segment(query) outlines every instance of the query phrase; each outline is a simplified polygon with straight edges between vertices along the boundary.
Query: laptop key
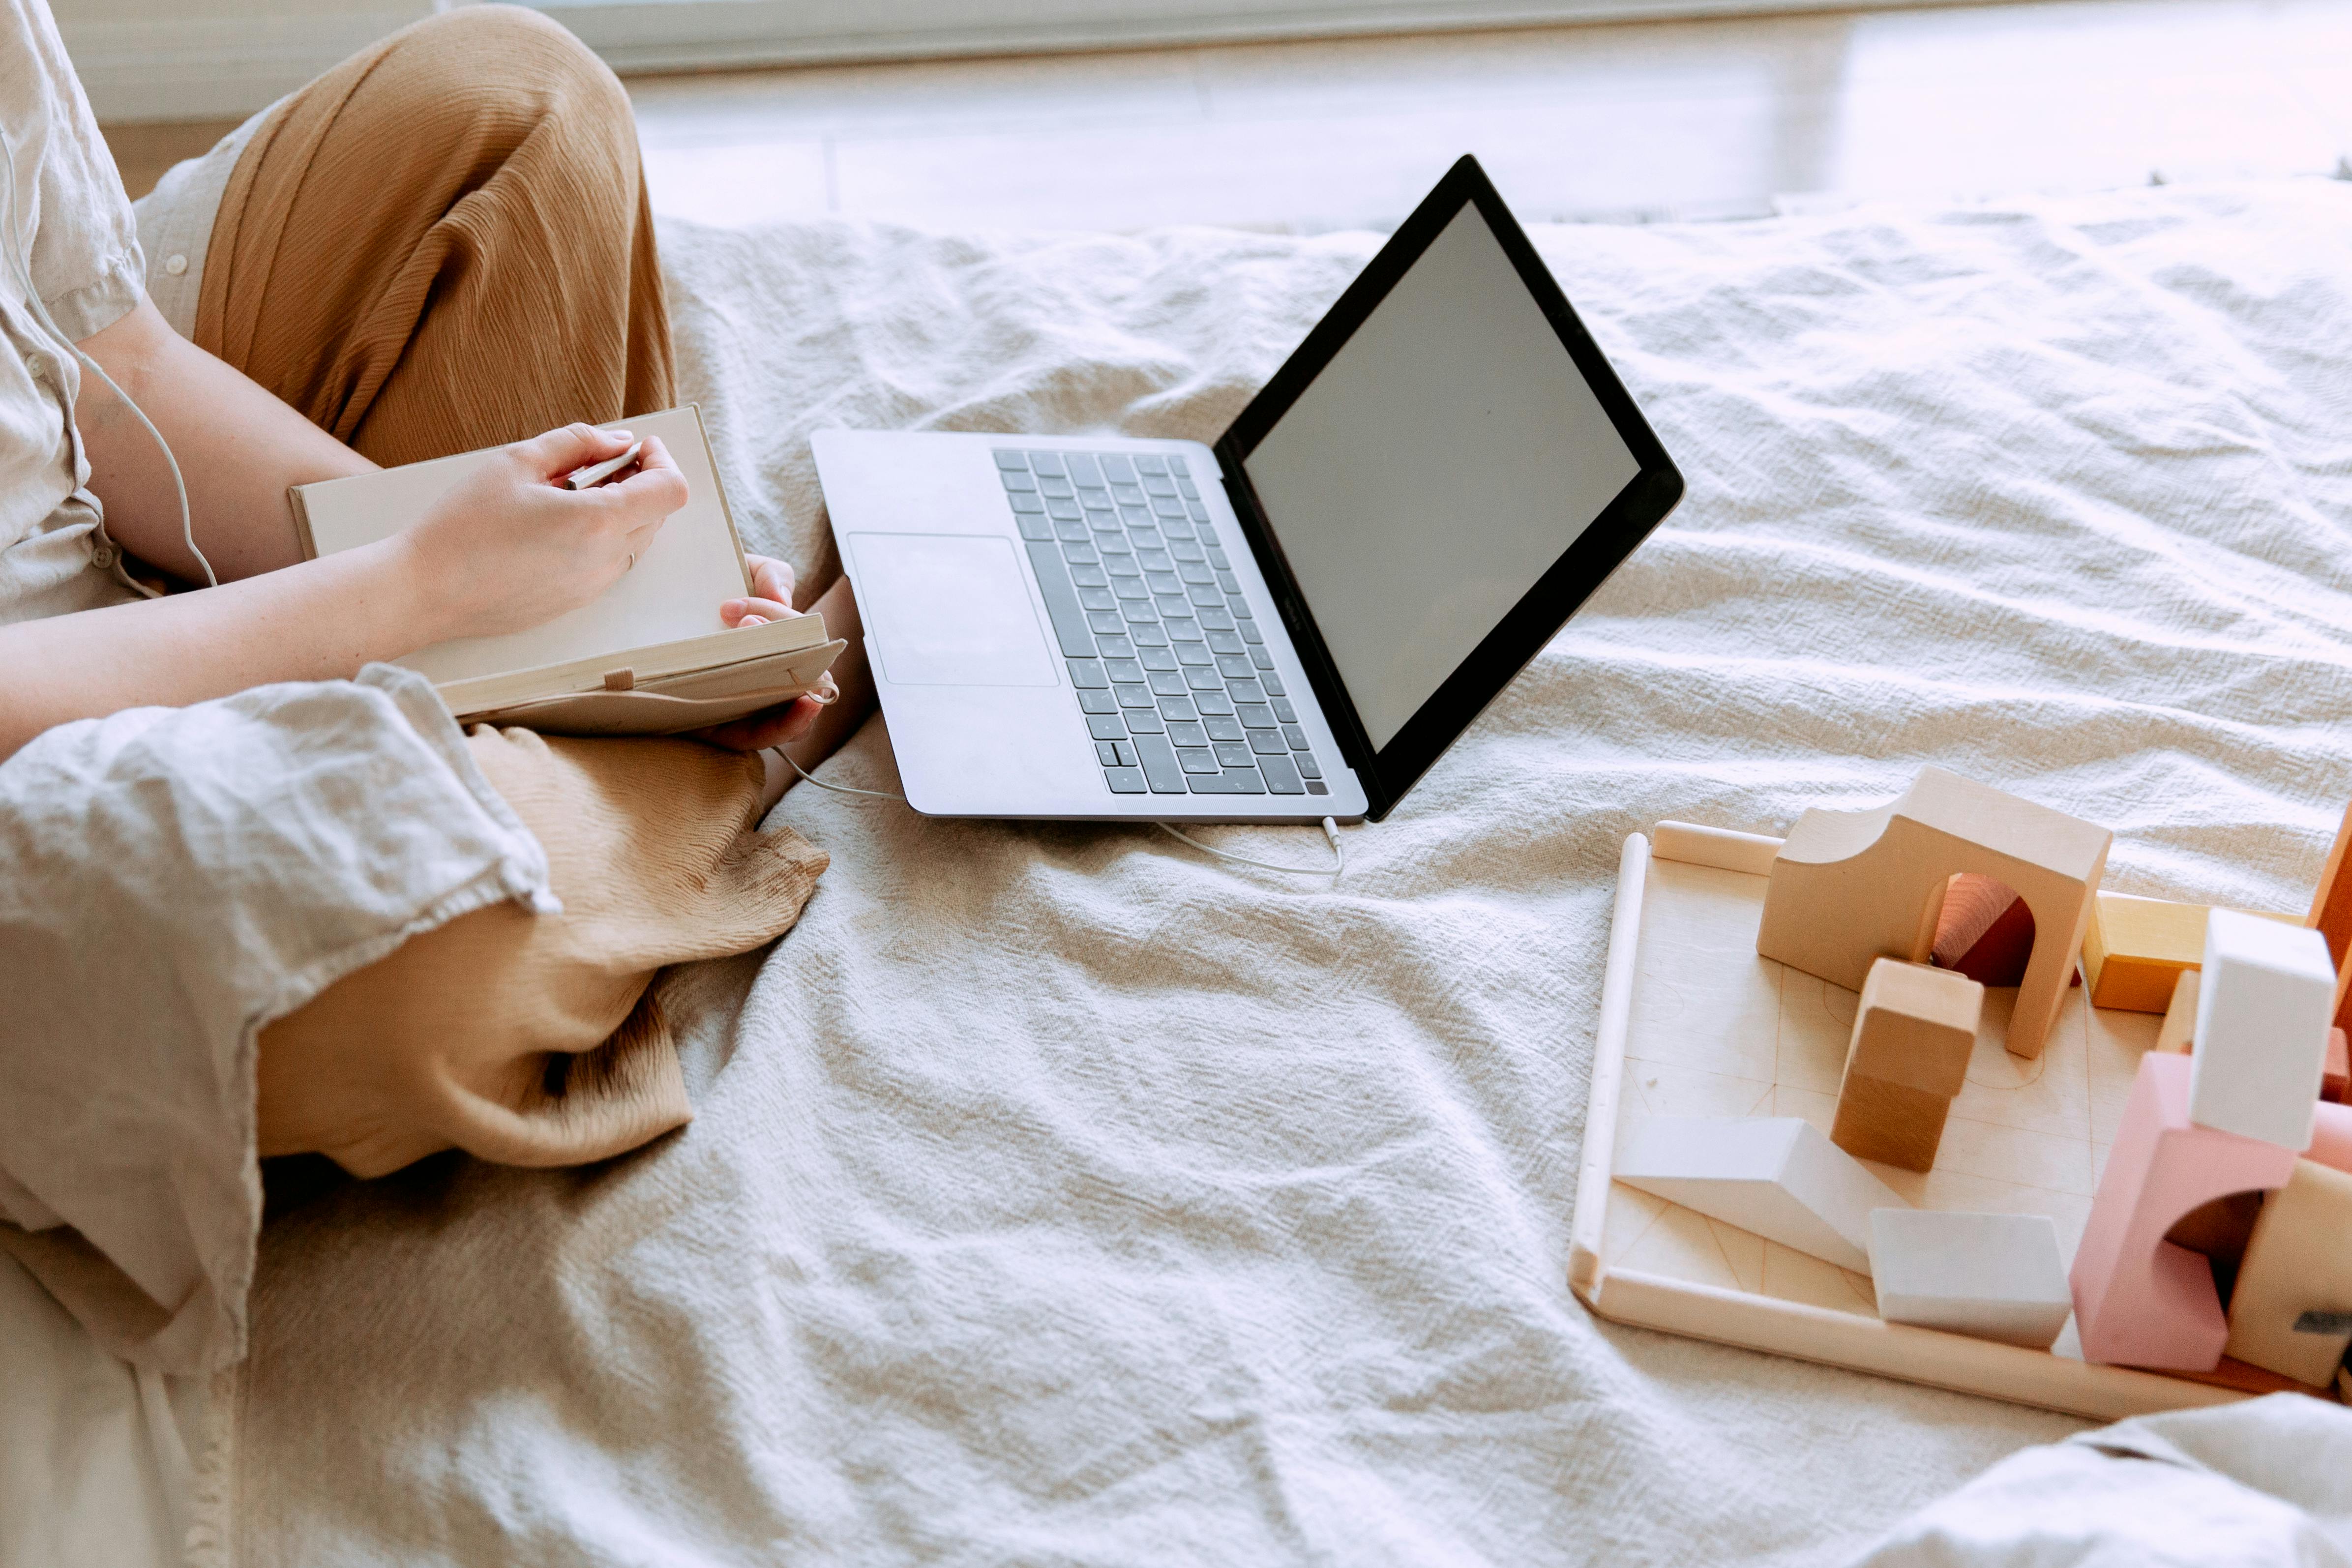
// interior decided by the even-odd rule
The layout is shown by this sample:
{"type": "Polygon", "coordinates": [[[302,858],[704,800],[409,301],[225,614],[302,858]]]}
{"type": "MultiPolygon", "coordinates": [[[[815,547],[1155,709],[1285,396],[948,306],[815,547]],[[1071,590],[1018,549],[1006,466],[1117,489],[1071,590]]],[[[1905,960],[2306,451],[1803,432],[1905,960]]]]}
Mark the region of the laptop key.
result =
{"type": "Polygon", "coordinates": [[[1205,505],[1199,499],[1187,500],[1188,512],[1191,518],[1205,528],[1208,524],[1209,517],[1205,505]]]}
{"type": "Polygon", "coordinates": [[[1162,733],[1137,736],[1135,742],[1150,790],[1156,793],[1186,793],[1185,774],[1166,736],[1162,733]]]}
{"type": "Polygon", "coordinates": [[[1109,682],[1101,684],[1122,683],[1131,684],[1142,682],[1143,674],[1139,658],[1109,658],[1105,661],[1109,682]]]}
{"type": "Polygon", "coordinates": [[[1155,455],[1139,455],[1135,460],[1135,468],[1140,474],[1149,476],[1168,474],[1168,464],[1164,457],[1155,455]]]}
{"type": "Polygon", "coordinates": [[[1156,696],[1170,696],[1183,695],[1188,690],[1183,673],[1173,670],[1151,670],[1147,673],[1149,685],[1156,696]]]}
{"type": "Polygon", "coordinates": [[[1206,546],[1215,546],[1221,542],[1215,529],[1203,518],[1197,521],[1196,530],[1198,538],[1206,546]]]}
{"type": "Polygon", "coordinates": [[[1155,709],[1139,709],[1129,708],[1123,712],[1129,733],[1139,736],[1148,734],[1160,735],[1164,733],[1165,726],[1160,714],[1155,709]]]}
{"type": "Polygon", "coordinates": [[[1262,723],[1252,724],[1251,727],[1271,727],[1274,723],[1269,708],[1265,706],[1268,695],[1263,692],[1258,682],[1248,679],[1228,680],[1227,689],[1246,716],[1254,710],[1264,716],[1262,723]]]}
{"type": "Polygon", "coordinates": [[[1254,612],[1244,598],[1238,594],[1226,595],[1226,605],[1231,613],[1239,621],[1247,621],[1254,618],[1254,612]]]}
{"type": "Polygon", "coordinates": [[[1043,498],[1031,492],[1020,492],[1009,495],[1008,499],[1013,510],[1018,513],[1045,513],[1045,504],[1043,498]]]}
{"type": "Polygon", "coordinates": [[[1215,756],[1222,766],[1239,768],[1254,766],[1255,752],[1247,742],[1224,741],[1216,743],[1213,748],[1215,756]]]}
{"type": "Polygon", "coordinates": [[[1197,720],[1201,715],[1191,696],[1166,696],[1160,699],[1159,706],[1161,713],[1170,722],[1197,720]]]}
{"type": "Polygon", "coordinates": [[[1295,724],[1286,724],[1282,726],[1283,737],[1292,750],[1304,751],[1310,748],[1310,745],[1301,727],[1295,724]]]}
{"type": "Polygon", "coordinates": [[[1286,695],[1286,689],[1276,673],[1271,670],[1265,670],[1259,676],[1260,682],[1270,697],[1281,697],[1286,695]]]}
{"type": "Polygon", "coordinates": [[[1091,541],[1091,534],[1080,521],[1057,518],[1055,522],[1055,535],[1061,541],[1072,543],[1087,543],[1091,541]]]}
{"type": "Polygon", "coordinates": [[[1237,769],[1213,776],[1192,776],[1189,780],[1192,792],[1204,794],[1263,795],[1266,790],[1255,769],[1237,769]]]}
{"type": "MultiPolygon", "coordinates": [[[[1221,609],[1224,601],[1215,586],[1209,584],[1188,584],[1187,589],[1187,597],[1195,607],[1202,610],[1221,609]]],[[[1204,615],[1203,624],[1211,624],[1204,615]]]]}
{"type": "Polygon", "coordinates": [[[1185,516],[1183,501],[1172,495],[1161,496],[1155,495],[1150,497],[1151,508],[1156,517],[1181,517],[1185,516]]]}
{"type": "Polygon", "coordinates": [[[1108,740],[1097,740],[1096,747],[1098,761],[1107,768],[1121,766],[1118,751],[1119,743],[1108,740]]]}
{"type": "Polygon", "coordinates": [[[1229,713],[1206,716],[1204,723],[1212,737],[1221,741],[1239,742],[1244,740],[1245,732],[1237,716],[1229,713]]]}
{"type": "Polygon", "coordinates": [[[1148,601],[1126,601],[1121,603],[1120,612],[1128,622],[1139,623],[1156,623],[1159,618],[1156,611],[1148,601]]]}
{"type": "Polygon", "coordinates": [[[1186,500],[1191,501],[1199,499],[1198,488],[1188,476],[1178,477],[1177,484],[1179,492],[1186,500]]]}
{"type": "Polygon", "coordinates": [[[1115,577],[1111,580],[1112,592],[1122,601],[1149,601],[1150,597],[1148,587],[1138,578],[1115,577]]]}
{"type": "Polygon", "coordinates": [[[1078,484],[1083,486],[1100,483],[1101,472],[1096,455],[1085,453],[1075,453],[1066,455],[1066,465],[1068,474],[1078,484]]]}
{"type": "MultiPolygon", "coordinates": [[[[1271,706],[1277,720],[1286,725],[1297,724],[1297,716],[1295,707],[1286,697],[1276,697],[1272,700],[1271,706]]],[[[1103,651],[1107,653],[1114,651],[1107,648],[1103,651]]]]}
{"type": "Polygon", "coordinates": [[[1146,581],[1156,595],[1181,596],[1185,591],[1176,573],[1170,570],[1152,570],[1147,568],[1145,573],[1146,581]]]}
{"type": "Polygon", "coordinates": [[[1185,642],[1174,650],[1181,664],[1188,665],[1210,666],[1213,664],[1213,656],[1209,648],[1196,642],[1185,642]]]}
{"type": "Polygon", "coordinates": [[[1096,612],[1090,610],[1086,618],[1092,632],[1098,634],[1118,633],[1126,629],[1126,623],[1118,612],[1107,611],[1096,612]]]}
{"type": "Polygon", "coordinates": [[[1115,483],[1122,481],[1131,483],[1136,479],[1136,470],[1130,458],[1126,454],[1102,454],[1100,460],[1104,474],[1115,483]]]}
{"type": "MultiPolygon", "coordinates": [[[[1103,565],[1093,562],[1081,561],[1071,563],[1072,580],[1079,587],[1106,587],[1108,580],[1103,565]]],[[[1064,547],[1066,559],[1066,552],[1086,548],[1080,546],[1069,545],[1064,547]]],[[[1092,555],[1089,549],[1087,553],[1092,555]]]]}
{"type": "Polygon", "coordinates": [[[1248,657],[1240,653],[1218,653],[1215,662],[1219,673],[1229,680],[1245,679],[1252,675],[1252,666],[1248,657]]]}
{"type": "Polygon", "coordinates": [[[1098,741],[1124,738],[1128,733],[1126,727],[1117,713],[1105,715],[1089,713],[1087,718],[1089,733],[1098,741]]]}
{"type": "Polygon", "coordinates": [[[1045,502],[1045,508],[1047,514],[1058,520],[1079,523],[1083,528],[1083,511],[1074,498],[1055,497],[1047,497],[1045,502]]]}
{"type": "Polygon", "coordinates": [[[1206,774],[1222,772],[1220,761],[1206,749],[1181,747],[1176,751],[1180,764],[1187,774],[1206,774]]]}
{"type": "Polygon", "coordinates": [[[1156,706],[1153,695],[1148,687],[1140,685],[1121,685],[1115,687],[1121,708],[1152,708],[1156,713],[1156,706]]]}
{"type": "Polygon", "coordinates": [[[1194,691],[1192,698],[1200,712],[1205,716],[1232,716],[1235,710],[1232,699],[1223,691],[1194,691]]]}
{"type": "Polygon", "coordinates": [[[1309,752],[1295,753],[1292,759],[1295,765],[1307,779],[1319,779],[1323,777],[1319,765],[1309,752]]]}
{"type": "Polygon", "coordinates": [[[1178,562],[1205,562],[1205,552],[1195,539],[1177,538],[1170,540],[1168,547],[1171,558],[1178,562]]]}
{"type": "Polygon", "coordinates": [[[1287,756],[1266,756],[1258,760],[1268,790],[1276,795],[1297,795],[1304,792],[1304,784],[1297,768],[1287,756]]]}
{"type": "Polygon", "coordinates": [[[1090,542],[1066,542],[1061,547],[1065,561],[1074,568],[1087,566],[1100,569],[1100,558],[1090,542]]]}
{"type": "Polygon", "coordinates": [[[1235,575],[1228,569],[1216,571],[1216,576],[1219,585],[1229,595],[1240,594],[1242,591],[1235,575]]]}
{"type": "Polygon", "coordinates": [[[1203,693],[1219,691],[1223,684],[1217,672],[1212,668],[1195,666],[1187,668],[1183,673],[1189,688],[1195,692],[1203,693]]]}
{"type": "Polygon", "coordinates": [[[1007,449],[994,449],[993,455],[997,466],[1003,471],[1008,472],[1024,471],[1027,467],[1025,455],[1020,450],[1007,449]]]}
{"type": "Polygon", "coordinates": [[[1107,688],[1110,683],[1107,678],[1101,660],[1088,658],[1075,658],[1066,661],[1073,686],[1080,688],[1107,688]]]}
{"type": "Polygon", "coordinates": [[[1180,643],[1198,644],[1202,640],[1203,633],[1199,622],[1189,613],[1180,617],[1169,616],[1167,622],[1171,638],[1180,643]]]}
{"type": "Polygon", "coordinates": [[[1205,562],[1185,561],[1179,569],[1178,575],[1182,581],[1188,584],[1210,584],[1215,581],[1214,572],[1205,562]]]}
{"type": "Polygon", "coordinates": [[[1240,627],[1240,634],[1246,643],[1255,644],[1263,642],[1263,634],[1254,620],[1244,623],[1240,627]]]}
{"type": "Polygon", "coordinates": [[[1066,468],[1062,455],[1054,452],[1042,452],[1032,450],[1027,454],[1031,469],[1038,475],[1066,476],[1066,468]]]}
{"type": "Polygon", "coordinates": [[[1237,716],[1246,729],[1273,731],[1277,728],[1269,706],[1264,704],[1240,700],[1236,704],[1237,716]]]}
{"type": "Polygon", "coordinates": [[[1138,558],[1146,571],[1172,571],[1176,570],[1173,561],[1166,549],[1138,547],[1138,558]]]}
{"type": "Polygon", "coordinates": [[[1220,571],[1230,571],[1232,564],[1224,550],[1220,547],[1211,547],[1206,551],[1209,565],[1220,571]]]}
{"type": "Polygon", "coordinates": [[[1242,654],[1245,653],[1245,645],[1238,631],[1222,629],[1209,632],[1207,639],[1210,647],[1219,654],[1242,654]]]}
{"type": "Polygon", "coordinates": [[[1287,755],[1289,748],[1282,733],[1276,729],[1251,729],[1249,733],[1249,743],[1253,750],[1262,755],[1287,755]]]}
{"type": "Polygon", "coordinates": [[[1107,688],[1081,690],[1078,694],[1082,711],[1090,715],[1116,714],[1118,707],[1115,695],[1107,688]]]}
{"type": "Polygon", "coordinates": [[[1039,478],[1035,484],[1039,493],[1049,497],[1074,497],[1076,493],[1075,486],[1066,476],[1048,475],[1039,478]]]}
{"type": "Polygon", "coordinates": [[[1115,767],[1104,768],[1107,783],[1112,792],[1121,794],[1140,794],[1146,792],[1147,786],[1144,773],[1138,768],[1115,767]]]}
{"type": "Polygon", "coordinates": [[[1143,480],[1143,487],[1147,494],[1154,496],[1175,496],[1176,489],[1173,480],[1163,472],[1159,474],[1146,474],[1143,480]]]}
{"type": "Polygon", "coordinates": [[[1253,664],[1259,672],[1270,672],[1273,668],[1273,661],[1269,651],[1261,644],[1251,647],[1249,657],[1253,664]]]}
{"type": "Polygon", "coordinates": [[[1116,597],[1107,586],[1079,586],[1076,591],[1080,605],[1088,612],[1116,611],[1118,602],[1116,597]]]}
{"type": "Polygon", "coordinates": [[[1025,470],[1007,471],[1000,474],[1003,487],[1008,493],[1038,492],[1038,483],[1034,476],[1025,470]]]}
{"type": "Polygon", "coordinates": [[[1171,647],[1159,646],[1144,651],[1139,659],[1144,669],[1154,671],[1174,671],[1180,667],[1180,661],[1176,653],[1171,647]]]}
{"type": "Polygon", "coordinates": [[[1172,743],[1179,747],[1206,747],[1210,743],[1200,721],[1178,721],[1171,719],[1168,726],[1168,733],[1172,743]]]}
{"type": "MultiPolygon", "coordinates": [[[[1157,625],[1138,625],[1129,628],[1132,643],[1138,647],[1149,646],[1155,647],[1166,647],[1168,640],[1163,627],[1157,625]]],[[[1131,639],[1123,637],[1115,640],[1124,644],[1131,639]]]]}
{"type": "Polygon", "coordinates": [[[1228,610],[1221,606],[1202,606],[1199,611],[1198,617],[1200,624],[1205,629],[1217,630],[1234,630],[1237,622],[1228,610]]]}
{"type": "Polygon", "coordinates": [[[1016,521],[1024,540],[1050,541],[1055,537],[1053,523],[1040,513],[1015,513],[1016,521]]]}
{"type": "Polygon", "coordinates": [[[1058,551],[1051,543],[1032,540],[1024,543],[1064,654],[1071,658],[1090,658],[1096,652],[1093,639],[1058,551]]]}

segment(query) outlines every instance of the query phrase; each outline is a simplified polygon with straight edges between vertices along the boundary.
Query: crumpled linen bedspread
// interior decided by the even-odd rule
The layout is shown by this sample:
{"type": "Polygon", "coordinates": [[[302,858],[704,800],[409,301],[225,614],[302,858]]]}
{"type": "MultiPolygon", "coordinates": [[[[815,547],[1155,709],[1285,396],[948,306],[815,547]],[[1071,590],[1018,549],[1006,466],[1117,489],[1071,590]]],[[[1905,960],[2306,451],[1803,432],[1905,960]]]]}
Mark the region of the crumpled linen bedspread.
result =
{"type": "MultiPolygon", "coordinates": [[[[1610,900],[1622,840],[1663,816],[1775,831],[1804,808],[1883,800],[1930,759],[2114,827],[2110,886],[2286,909],[2305,901],[2352,783],[2352,185],[2313,181],[1710,225],[1538,230],[1535,241],[1689,477],[1686,503],[1383,824],[1352,831],[1339,886],[1221,867],[1148,828],[924,821],[897,804],[794,789],[777,812],[834,856],[803,924],[771,954],[679,972],[663,998],[685,1040],[698,1120],[640,1155],[572,1174],[501,1171],[452,1158],[290,1202],[264,1234],[251,1360],[219,1387],[204,1557],[236,1563],[1827,1563],[2016,1448],[2077,1429],[2060,1416],[1596,1322],[1563,1278],[1610,900]]],[[[1377,246],[1367,235],[941,235],[847,223],[663,235],[689,391],[703,404],[747,543],[831,570],[805,441],[819,423],[1216,434],[1377,246]]],[[[1210,830],[1226,848],[1312,865],[1327,852],[1310,831],[1210,830]]],[[[835,783],[889,787],[887,736],[873,724],[823,774],[835,783]]]]}

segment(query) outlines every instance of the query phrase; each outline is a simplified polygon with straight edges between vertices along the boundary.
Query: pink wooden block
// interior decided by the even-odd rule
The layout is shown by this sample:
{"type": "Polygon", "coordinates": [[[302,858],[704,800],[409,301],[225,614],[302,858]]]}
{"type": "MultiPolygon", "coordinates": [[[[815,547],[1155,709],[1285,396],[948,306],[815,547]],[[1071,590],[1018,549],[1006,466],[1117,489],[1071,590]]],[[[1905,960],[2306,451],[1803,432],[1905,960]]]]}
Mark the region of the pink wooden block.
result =
{"type": "Polygon", "coordinates": [[[2085,1360],[2168,1370],[2210,1372],[2220,1360],[2229,1334],[2207,1257],[2163,1240],[2170,1227],[2202,1203],[2236,1192],[2283,1187],[2293,1172],[2297,1152],[2280,1145],[2191,1124],[2189,1114],[2191,1059],[2152,1051],[2143,1058],[2070,1275],[2082,1351],[2085,1360]]]}

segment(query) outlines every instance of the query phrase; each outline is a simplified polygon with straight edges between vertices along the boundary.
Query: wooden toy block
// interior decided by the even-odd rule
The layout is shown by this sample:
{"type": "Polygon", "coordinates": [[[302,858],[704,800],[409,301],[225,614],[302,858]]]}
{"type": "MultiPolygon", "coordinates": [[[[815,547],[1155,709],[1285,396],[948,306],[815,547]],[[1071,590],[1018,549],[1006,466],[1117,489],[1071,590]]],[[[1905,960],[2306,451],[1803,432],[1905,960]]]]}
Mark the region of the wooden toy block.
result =
{"type": "Polygon", "coordinates": [[[2352,1341],[2352,1176],[2307,1160],[2298,1161],[2286,1186],[2265,1199],[2246,1249],[2229,1311],[2228,1355],[2322,1389],[2331,1383],[2352,1341]]]}
{"type": "Polygon", "coordinates": [[[2345,874],[2348,849],[2352,851],[2352,809],[2348,807],[2324,867],[2305,924],[2321,933],[2338,972],[2332,1022],[2352,1031],[2352,963],[2347,960],[2352,954],[2352,877],[2345,874]]]}
{"type": "Polygon", "coordinates": [[[2185,1054],[2191,1049],[2200,984],[2200,970],[2191,967],[2178,975],[2154,1050],[2163,1052],[2185,1054]]]}
{"type": "Polygon", "coordinates": [[[1930,955],[1935,965],[1986,985],[2012,987],[2021,983],[2032,952],[2034,927],[2032,914],[2012,890],[1994,878],[1963,873],[1950,881],[1938,918],[1930,955]]]}
{"type": "Polygon", "coordinates": [[[1855,1272],[1867,1272],[1871,1210],[1908,1207],[1904,1199],[1801,1118],[1659,1118],[1635,1127],[1617,1155],[1614,1177],[1627,1185],[1855,1272]]]}
{"type": "Polygon", "coordinates": [[[2336,978],[2320,933],[2218,908],[2209,917],[2190,1061],[2189,1115],[2200,1125],[2301,1150],[2308,1146],[2326,1057],[2336,978]]]}
{"type": "Polygon", "coordinates": [[[1935,1328],[2034,1349],[2049,1349],[2073,1312],[2073,1301],[2054,1222],[2046,1216],[1881,1208],[1871,1215],[1871,1273],[1882,1320],[1935,1328]]]}
{"type": "Polygon", "coordinates": [[[2347,1041],[2347,1031],[2340,1027],[2331,1027],[2322,1079],[2321,1099],[2326,1102],[2341,1103],[2352,1093],[2352,1041],[2347,1041]]]}
{"type": "Polygon", "coordinates": [[[2352,1106],[2323,1103],[2315,1107],[2312,1142],[2304,1154],[2304,1157],[2334,1169],[2352,1173],[2352,1106]]]}
{"type": "Polygon", "coordinates": [[[1964,872],[1992,877],[2016,891],[2033,918],[2035,936],[2005,1043],[2015,1055],[2038,1057],[2064,998],[2112,837],[2106,830],[1933,767],[1924,768],[1906,794],[1885,805],[1864,811],[1808,810],[1798,820],[1772,863],[1757,942],[1759,955],[1859,992],[1877,957],[1927,960],[1950,878],[1964,872]]]}
{"type": "Polygon", "coordinates": [[[1981,1010],[1983,986],[1954,973],[1883,957],[1873,964],[1860,996],[1831,1135],[1832,1141],[1851,1155],[1924,1173],[1932,1168],[1951,1101],[1963,1085],[1981,1010]]]}
{"type": "MultiPolygon", "coordinates": [[[[2210,906],[2102,891],[2095,899],[2093,921],[2084,945],[2084,968],[2095,1006],[2112,1009],[2167,1013],[2179,976],[2200,966],[2210,906]]],[[[2292,925],[2299,923],[2292,916],[2249,911],[2240,912],[2292,925]]]]}
{"type": "Polygon", "coordinates": [[[2069,1277],[2084,1359],[2150,1368],[2209,1372],[2219,1364],[2229,1333],[2207,1258],[2164,1239],[2175,1224],[2200,1206],[2229,1194],[2283,1186],[2294,1169],[2295,1153],[2273,1143],[2195,1124],[2189,1117],[2193,1060],[2151,1052],[2144,1054],[2069,1277]]]}

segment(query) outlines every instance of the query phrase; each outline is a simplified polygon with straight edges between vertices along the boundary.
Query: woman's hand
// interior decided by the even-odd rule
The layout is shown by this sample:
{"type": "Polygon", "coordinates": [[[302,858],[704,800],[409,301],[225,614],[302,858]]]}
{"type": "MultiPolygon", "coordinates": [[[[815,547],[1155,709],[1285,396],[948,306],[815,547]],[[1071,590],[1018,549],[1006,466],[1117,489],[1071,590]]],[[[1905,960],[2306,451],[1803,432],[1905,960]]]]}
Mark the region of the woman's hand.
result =
{"type": "Polygon", "coordinates": [[[635,471],[625,479],[574,492],[554,482],[578,467],[617,456],[633,440],[629,434],[575,423],[506,448],[457,485],[395,540],[410,554],[444,622],[431,641],[517,632],[547,621],[599,597],[645,553],[666,518],[687,504],[687,481],[658,438],[646,439],[635,471]]]}
{"type": "MultiPolygon", "coordinates": [[[[822,692],[719,726],[694,733],[696,737],[729,749],[750,752],[793,743],[804,737],[827,706],[838,695],[830,674],[824,678],[822,692]]],[[[731,629],[795,617],[802,612],[791,607],[796,581],[791,565],[780,559],[747,553],[745,559],[751,572],[751,595],[724,601],[720,608],[721,621],[731,629]]]]}

